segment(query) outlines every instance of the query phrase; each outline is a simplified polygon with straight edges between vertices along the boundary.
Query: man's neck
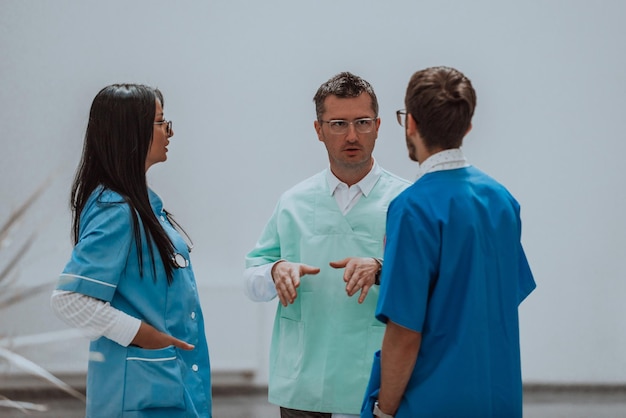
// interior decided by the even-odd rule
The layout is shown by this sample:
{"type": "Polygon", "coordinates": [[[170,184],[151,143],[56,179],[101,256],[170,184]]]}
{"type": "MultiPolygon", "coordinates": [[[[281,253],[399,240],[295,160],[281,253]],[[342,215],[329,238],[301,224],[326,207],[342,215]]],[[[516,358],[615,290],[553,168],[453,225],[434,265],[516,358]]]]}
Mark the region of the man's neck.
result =
{"type": "Polygon", "coordinates": [[[444,150],[443,148],[439,148],[427,149],[424,146],[421,151],[421,152],[418,153],[418,162],[420,165],[429,158],[434,155],[444,150]]]}
{"type": "Polygon", "coordinates": [[[374,164],[374,160],[370,159],[369,163],[357,166],[351,167],[334,167],[331,165],[330,169],[335,176],[342,182],[348,185],[349,187],[357,183],[363,179],[372,169],[374,164]]]}

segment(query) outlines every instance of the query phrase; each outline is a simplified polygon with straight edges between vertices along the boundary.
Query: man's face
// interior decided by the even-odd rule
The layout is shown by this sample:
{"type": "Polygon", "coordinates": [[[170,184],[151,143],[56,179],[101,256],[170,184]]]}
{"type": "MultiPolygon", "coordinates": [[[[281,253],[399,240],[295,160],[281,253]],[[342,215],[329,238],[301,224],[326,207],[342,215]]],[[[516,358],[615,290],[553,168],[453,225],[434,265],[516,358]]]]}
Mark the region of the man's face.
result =
{"type": "Polygon", "coordinates": [[[346,134],[335,134],[327,122],[315,121],[315,127],[319,140],[325,144],[328,153],[331,169],[336,176],[342,180],[340,176],[346,170],[370,169],[372,162],[371,157],[377,137],[381,119],[377,119],[371,105],[371,98],[368,93],[363,93],[356,98],[340,98],[334,95],[328,96],[324,102],[324,112],[322,116],[322,121],[341,120],[347,121],[349,125],[346,134]],[[370,118],[374,119],[372,130],[367,133],[358,133],[354,123],[349,123],[362,118],[370,118]]]}

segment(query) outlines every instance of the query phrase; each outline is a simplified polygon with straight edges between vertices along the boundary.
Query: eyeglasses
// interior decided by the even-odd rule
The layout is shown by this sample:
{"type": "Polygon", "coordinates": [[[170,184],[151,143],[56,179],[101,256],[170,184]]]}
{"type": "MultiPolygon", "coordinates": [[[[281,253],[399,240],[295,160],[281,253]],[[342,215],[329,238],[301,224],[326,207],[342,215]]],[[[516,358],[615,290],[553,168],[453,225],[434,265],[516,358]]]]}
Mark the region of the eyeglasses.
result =
{"type": "Polygon", "coordinates": [[[402,109],[396,111],[397,120],[401,127],[405,125],[406,116],[408,112],[406,110],[402,109]]]}
{"type": "Polygon", "coordinates": [[[370,133],[373,129],[375,125],[377,118],[360,118],[353,121],[341,120],[320,120],[321,123],[328,123],[331,134],[341,135],[347,133],[349,129],[349,125],[354,125],[356,132],[363,134],[370,133]]]}
{"type": "Polygon", "coordinates": [[[161,125],[166,124],[166,133],[168,136],[172,134],[172,121],[162,120],[164,121],[154,122],[154,125],[161,125]]]}

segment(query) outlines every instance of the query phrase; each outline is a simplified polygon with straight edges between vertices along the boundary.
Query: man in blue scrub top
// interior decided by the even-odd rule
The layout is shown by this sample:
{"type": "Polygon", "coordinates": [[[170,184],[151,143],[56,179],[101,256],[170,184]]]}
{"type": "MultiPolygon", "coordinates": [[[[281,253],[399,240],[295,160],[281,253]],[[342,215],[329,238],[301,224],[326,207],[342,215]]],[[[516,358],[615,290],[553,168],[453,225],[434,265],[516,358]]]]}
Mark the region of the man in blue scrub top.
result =
{"type": "Polygon", "coordinates": [[[296,185],[282,195],[256,246],[246,257],[245,286],[247,296],[256,301],[279,299],[273,331],[270,356],[269,401],[280,406],[282,418],[306,417],[333,418],[358,416],[372,361],[372,354],[380,348],[385,326],[374,317],[378,293],[377,277],[382,260],[386,213],[389,202],[410,183],[381,168],[372,156],[380,122],[376,96],[369,82],[346,71],[337,75],[320,86],[314,98],[317,115],[314,125],[318,138],[325,146],[329,159],[328,168],[296,185]]]}
{"type": "Polygon", "coordinates": [[[438,67],[419,71],[412,76],[405,97],[406,110],[398,111],[398,120],[405,128],[409,157],[420,164],[420,178],[390,204],[387,217],[387,240],[376,317],[387,324],[380,355],[376,357],[362,409],[362,417],[408,418],[425,417],[522,417],[522,398],[518,314],[518,306],[536,286],[521,244],[520,206],[506,188],[467,162],[460,148],[464,136],[469,132],[477,97],[469,79],[455,69],[438,67]]]}

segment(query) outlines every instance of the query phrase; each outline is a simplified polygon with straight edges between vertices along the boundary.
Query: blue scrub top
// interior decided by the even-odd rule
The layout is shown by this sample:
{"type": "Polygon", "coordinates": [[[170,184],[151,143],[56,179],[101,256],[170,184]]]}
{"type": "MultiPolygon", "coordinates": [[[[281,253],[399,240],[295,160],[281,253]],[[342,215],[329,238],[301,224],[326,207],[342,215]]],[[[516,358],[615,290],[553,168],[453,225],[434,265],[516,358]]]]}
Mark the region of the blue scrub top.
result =
{"type": "Polygon", "coordinates": [[[397,197],[390,205],[387,218],[387,237],[379,300],[375,316],[383,322],[390,321],[423,334],[416,365],[395,417],[522,417],[522,391],[519,338],[518,305],[536,286],[521,244],[521,224],[518,203],[504,187],[473,166],[426,174],[397,197]]]}
{"type": "Polygon", "coordinates": [[[150,189],[149,194],[152,208],[179,254],[189,261],[188,267],[174,269],[172,282],[169,286],[157,248],[153,246],[156,270],[154,278],[150,254],[142,227],[141,262],[134,238],[130,207],[119,194],[100,187],[91,195],[81,215],[79,239],[73,250],[71,258],[60,277],[57,289],[77,292],[108,302],[114,307],[151,325],[163,332],[194,345],[191,351],[181,350],[172,346],[156,350],[148,350],[133,346],[124,347],[104,337],[91,342],[87,382],[87,417],[210,417],[212,408],[209,354],[204,329],[204,322],[193,272],[186,243],[166,218],[161,199],[150,189]],[[143,268],[143,278],[140,274],[140,261],[143,268]]]}

